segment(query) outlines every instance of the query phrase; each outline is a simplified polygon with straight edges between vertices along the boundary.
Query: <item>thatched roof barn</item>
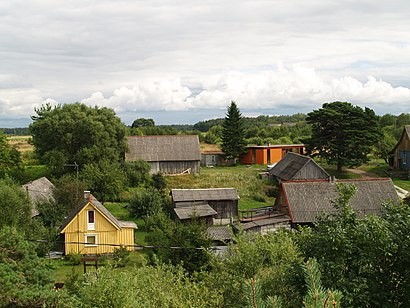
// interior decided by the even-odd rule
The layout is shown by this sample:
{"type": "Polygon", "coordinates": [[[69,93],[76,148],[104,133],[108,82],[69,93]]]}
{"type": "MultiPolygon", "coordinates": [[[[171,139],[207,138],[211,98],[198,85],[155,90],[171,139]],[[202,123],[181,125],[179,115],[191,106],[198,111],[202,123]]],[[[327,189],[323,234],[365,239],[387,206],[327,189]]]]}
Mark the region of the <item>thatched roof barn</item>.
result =
{"type": "Polygon", "coordinates": [[[283,213],[288,215],[294,224],[312,223],[316,221],[318,217],[321,213],[336,213],[337,209],[333,206],[333,202],[338,198],[337,183],[350,184],[354,184],[357,189],[355,194],[350,201],[350,204],[359,217],[369,214],[379,214],[383,203],[391,201],[396,204],[400,202],[392,181],[390,178],[378,178],[376,179],[335,180],[337,181],[319,180],[282,182],[274,205],[283,213]]]}
{"type": "Polygon", "coordinates": [[[286,156],[277,163],[269,172],[270,176],[280,181],[300,180],[323,179],[329,179],[330,175],[321,167],[310,157],[302,155],[296,153],[288,152],[286,156]]]}
{"type": "Polygon", "coordinates": [[[171,194],[174,208],[185,207],[190,204],[203,201],[207,203],[211,208],[217,212],[214,222],[222,224],[229,223],[234,217],[238,216],[238,201],[239,197],[237,191],[233,188],[211,188],[207,189],[172,189],[171,194]]]}
{"type": "Polygon", "coordinates": [[[156,173],[160,172],[164,174],[178,174],[186,172],[189,173],[199,173],[201,156],[200,149],[199,140],[197,135],[162,135],[158,136],[129,136],[127,140],[128,144],[128,151],[125,155],[125,161],[146,160],[151,166],[151,172],[156,173]]]}
{"type": "Polygon", "coordinates": [[[390,153],[389,162],[391,168],[397,170],[410,171],[410,125],[405,125],[400,139],[394,148],[390,153]]]}
{"type": "Polygon", "coordinates": [[[36,204],[43,202],[47,202],[54,199],[53,195],[53,191],[55,187],[53,183],[51,183],[46,177],[42,177],[38,179],[27,183],[21,186],[28,195],[31,201],[32,205],[31,216],[33,217],[39,215],[39,213],[37,209],[36,204]]]}

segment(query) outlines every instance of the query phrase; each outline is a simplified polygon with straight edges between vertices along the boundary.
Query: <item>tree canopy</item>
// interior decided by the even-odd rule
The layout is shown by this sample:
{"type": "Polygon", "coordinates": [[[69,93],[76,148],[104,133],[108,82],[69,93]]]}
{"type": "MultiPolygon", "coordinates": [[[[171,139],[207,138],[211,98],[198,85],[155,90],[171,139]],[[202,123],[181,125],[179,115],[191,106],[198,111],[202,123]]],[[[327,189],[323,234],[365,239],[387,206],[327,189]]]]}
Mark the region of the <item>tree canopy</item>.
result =
{"type": "Polygon", "coordinates": [[[368,155],[371,151],[373,147],[381,137],[381,132],[378,119],[373,110],[366,108],[364,110],[358,106],[354,106],[347,102],[324,103],[321,109],[308,113],[307,122],[312,125],[312,133],[311,137],[307,142],[307,150],[314,155],[322,156],[329,164],[336,164],[339,172],[344,166],[353,167],[358,166],[368,161],[368,155]]]}
{"type": "Polygon", "coordinates": [[[232,158],[235,160],[239,158],[240,154],[242,154],[245,150],[246,143],[244,137],[244,130],[243,119],[239,109],[233,100],[230,105],[227,109],[227,113],[225,119],[223,123],[222,142],[221,148],[228,158],[232,158]]]}
{"type": "Polygon", "coordinates": [[[80,103],[68,104],[62,106],[52,107],[48,104],[44,105],[40,108],[35,110],[36,115],[32,117],[33,122],[29,127],[35,149],[41,160],[48,165],[51,171],[55,174],[63,174],[70,170],[63,166],[75,162],[82,168],[85,164],[95,163],[103,159],[107,159],[111,161],[119,161],[122,157],[126,148],[125,137],[126,127],[116,115],[113,110],[107,108],[89,107],[80,103]]]}
{"type": "Polygon", "coordinates": [[[6,136],[0,133],[0,178],[11,177],[15,178],[19,178],[21,174],[22,170],[22,162],[20,157],[20,153],[18,151],[15,147],[9,145],[7,141],[6,136]]]}

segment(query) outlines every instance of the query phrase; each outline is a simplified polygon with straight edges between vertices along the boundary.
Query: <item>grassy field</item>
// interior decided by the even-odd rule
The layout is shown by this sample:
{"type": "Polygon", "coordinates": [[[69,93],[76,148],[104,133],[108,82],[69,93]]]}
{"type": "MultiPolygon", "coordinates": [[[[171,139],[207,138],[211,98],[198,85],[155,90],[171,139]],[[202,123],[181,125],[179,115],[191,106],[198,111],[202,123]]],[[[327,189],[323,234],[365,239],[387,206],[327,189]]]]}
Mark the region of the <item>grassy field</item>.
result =
{"type": "Polygon", "coordinates": [[[249,166],[241,165],[237,166],[227,167],[201,168],[200,174],[191,174],[175,176],[167,176],[166,179],[168,189],[222,188],[235,188],[238,192],[240,198],[239,203],[239,209],[246,209],[264,206],[273,205],[275,198],[269,197],[265,194],[265,190],[271,185],[268,181],[259,179],[257,173],[266,171],[266,167],[262,165],[253,165],[249,166]]]}

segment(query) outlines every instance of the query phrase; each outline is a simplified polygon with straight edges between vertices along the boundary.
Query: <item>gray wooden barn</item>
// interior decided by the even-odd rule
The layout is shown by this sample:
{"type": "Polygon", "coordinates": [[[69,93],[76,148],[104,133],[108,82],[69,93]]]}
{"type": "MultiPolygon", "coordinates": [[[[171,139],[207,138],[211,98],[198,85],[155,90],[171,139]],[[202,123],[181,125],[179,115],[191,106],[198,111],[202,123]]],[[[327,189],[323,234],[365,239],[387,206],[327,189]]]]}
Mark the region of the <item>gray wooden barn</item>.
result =
{"type": "Polygon", "coordinates": [[[234,218],[238,216],[238,199],[239,199],[237,191],[233,188],[210,188],[208,189],[172,189],[171,191],[172,201],[175,208],[186,207],[199,202],[204,202],[210,206],[217,213],[214,218],[214,224],[230,224],[234,218]]]}
{"type": "Polygon", "coordinates": [[[213,226],[213,218],[218,214],[208,203],[203,201],[197,202],[185,202],[174,208],[174,212],[176,217],[182,222],[186,222],[194,220],[202,222],[209,226],[213,226]]]}
{"type": "Polygon", "coordinates": [[[281,181],[302,180],[325,179],[329,179],[330,175],[311,158],[307,156],[301,155],[296,153],[288,152],[285,157],[278,162],[269,172],[270,178],[277,180],[280,184],[281,181]]]}
{"type": "Polygon", "coordinates": [[[145,160],[151,165],[151,173],[175,174],[188,173],[199,173],[200,169],[200,160],[201,158],[199,140],[197,135],[162,135],[158,136],[128,136],[128,151],[125,155],[125,161],[145,160]]]}
{"type": "Polygon", "coordinates": [[[337,183],[350,184],[356,185],[356,192],[350,201],[350,205],[359,217],[370,214],[380,214],[383,202],[392,202],[399,205],[399,198],[393,184],[391,178],[376,178],[374,179],[336,180],[335,181],[323,180],[297,181],[282,182],[275,203],[275,208],[284,214],[289,216],[293,224],[307,224],[316,222],[319,215],[324,212],[329,214],[337,212],[337,209],[333,206],[333,202],[338,198],[337,183]]]}
{"type": "Polygon", "coordinates": [[[405,125],[401,137],[398,142],[394,148],[390,153],[389,164],[391,168],[397,170],[410,171],[410,125],[405,125]]]}

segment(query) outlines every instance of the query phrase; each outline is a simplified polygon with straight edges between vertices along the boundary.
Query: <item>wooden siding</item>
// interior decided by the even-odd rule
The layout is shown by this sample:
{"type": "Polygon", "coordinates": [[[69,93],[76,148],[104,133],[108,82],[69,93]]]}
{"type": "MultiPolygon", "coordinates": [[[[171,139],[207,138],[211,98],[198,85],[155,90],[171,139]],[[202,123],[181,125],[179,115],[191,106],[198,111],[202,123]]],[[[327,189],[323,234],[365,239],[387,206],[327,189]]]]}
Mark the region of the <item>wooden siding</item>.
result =
{"type": "Polygon", "coordinates": [[[200,160],[196,160],[198,161],[168,161],[158,162],[160,161],[153,162],[149,162],[149,163],[151,167],[151,173],[154,174],[160,172],[164,174],[179,174],[191,168],[190,173],[199,173],[200,169],[200,160]]]}
{"type": "MultiPolygon", "coordinates": [[[[109,244],[130,245],[134,244],[134,229],[130,228],[123,228],[119,230],[104,216],[93,207],[90,202],[90,204],[83,208],[72,220],[67,226],[64,231],[66,242],[77,242],[74,244],[65,243],[65,254],[73,253],[86,254],[95,254],[112,253],[116,247],[112,246],[100,245],[94,246],[88,246],[78,243],[84,243],[86,235],[97,235],[97,244],[109,244]],[[87,210],[95,210],[95,230],[88,230],[87,225],[87,210]]],[[[128,250],[134,250],[131,246],[128,250]]]]}
{"type": "Polygon", "coordinates": [[[216,220],[221,219],[230,219],[238,216],[238,200],[230,200],[214,201],[208,200],[208,204],[218,213],[215,217],[216,220]]]}
{"type": "Polygon", "coordinates": [[[394,151],[394,168],[400,170],[406,170],[410,169],[410,141],[406,134],[403,134],[403,135],[397,146],[394,151]]]}
{"type": "Polygon", "coordinates": [[[293,180],[297,180],[316,179],[326,179],[330,176],[322,169],[318,167],[313,161],[309,161],[300,171],[296,173],[296,175],[291,179],[293,180]]]}

